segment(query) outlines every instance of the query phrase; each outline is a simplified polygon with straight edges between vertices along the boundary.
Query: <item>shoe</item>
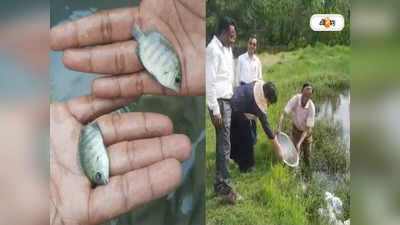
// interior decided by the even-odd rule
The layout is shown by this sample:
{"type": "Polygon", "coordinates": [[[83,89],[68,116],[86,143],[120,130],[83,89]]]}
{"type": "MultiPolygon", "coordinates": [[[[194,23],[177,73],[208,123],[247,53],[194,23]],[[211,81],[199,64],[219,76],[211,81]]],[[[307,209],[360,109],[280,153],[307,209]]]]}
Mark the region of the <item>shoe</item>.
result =
{"type": "Polygon", "coordinates": [[[243,200],[243,197],[237,193],[233,191],[230,191],[228,194],[223,196],[223,201],[225,204],[229,204],[234,205],[238,202],[243,200]]]}
{"type": "Polygon", "coordinates": [[[237,194],[235,192],[231,191],[228,194],[223,196],[223,199],[224,203],[233,205],[236,204],[237,198],[237,194]]]}
{"type": "Polygon", "coordinates": [[[214,197],[222,196],[226,196],[227,195],[232,191],[232,187],[229,185],[225,183],[221,183],[223,182],[216,184],[214,184],[214,197]]]}

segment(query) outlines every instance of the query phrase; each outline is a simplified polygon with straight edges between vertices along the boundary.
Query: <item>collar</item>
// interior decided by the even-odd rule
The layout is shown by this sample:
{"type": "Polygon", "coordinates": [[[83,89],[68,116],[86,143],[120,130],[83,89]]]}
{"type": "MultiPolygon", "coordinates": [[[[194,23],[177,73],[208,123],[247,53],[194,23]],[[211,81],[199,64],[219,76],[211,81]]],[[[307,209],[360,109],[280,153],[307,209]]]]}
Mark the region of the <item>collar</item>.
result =
{"type": "Polygon", "coordinates": [[[218,37],[214,35],[213,38],[213,40],[212,41],[216,43],[216,45],[221,49],[225,49],[223,48],[230,49],[228,48],[224,46],[223,46],[222,42],[218,39],[218,37]]]}
{"type": "Polygon", "coordinates": [[[254,85],[253,93],[256,104],[260,110],[264,113],[266,113],[268,107],[267,100],[264,96],[263,87],[263,86],[265,82],[262,80],[257,80],[254,85]]]}
{"type": "MultiPolygon", "coordinates": [[[[302,94],[300,92],[298,99],[299,99],[298,102],[299,106],[300,105],[301,108],[302,106],[301,100],[302,98],[302,94]]],[[[308,109],[310,104],[311,99],[309,99],[305,105],[305,107],[303,108],[308,109]]]]}
{"type": "Polygon", "coordinates": [[[252,58],[251,58],[248,52],[248,50],[245,54],[247,59],[252,60],[250,61],[256,60],[256,56],[254,53],[252,58]]]}

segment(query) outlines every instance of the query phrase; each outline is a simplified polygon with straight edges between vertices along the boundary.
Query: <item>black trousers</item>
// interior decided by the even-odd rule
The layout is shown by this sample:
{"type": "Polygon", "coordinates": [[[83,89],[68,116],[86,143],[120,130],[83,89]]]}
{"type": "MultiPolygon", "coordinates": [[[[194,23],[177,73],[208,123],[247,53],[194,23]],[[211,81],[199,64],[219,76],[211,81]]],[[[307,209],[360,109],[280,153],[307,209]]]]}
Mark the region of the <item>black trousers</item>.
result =
{"type": "Polygon", "coordinates": [[[243,113],[237,112],[232,112],[231,127],[230,137],[231,141],[231,158],[238,164],[241,171],[244,171],[254,166],[254,143],[255,145],[257,135],[256,130],[256,120],[249,120],[243,113]]]}

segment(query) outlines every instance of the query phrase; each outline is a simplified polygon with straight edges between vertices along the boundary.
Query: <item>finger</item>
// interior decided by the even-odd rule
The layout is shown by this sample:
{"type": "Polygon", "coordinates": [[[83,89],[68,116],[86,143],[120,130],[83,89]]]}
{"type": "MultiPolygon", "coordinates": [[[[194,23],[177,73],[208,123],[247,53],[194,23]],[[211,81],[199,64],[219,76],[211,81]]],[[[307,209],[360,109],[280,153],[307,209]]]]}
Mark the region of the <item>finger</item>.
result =
{"type": "Polygon", "coordinates": [[[218,123],[219,127],[222,127],[223,125],[222,119],[220,118],[218,118],[218,123]]]}
{"type": "Polygon", "coordinates": [[[106,114],[131,103],[135,100],[135,98],[123,99],[122,98],[118,99],[107,99],[97,98],[91,95],[84,95],[70,100],[66,103],[69,110],[76,119],[82,123],[85,124],[104,114],[106,114]]]}
{"type": "Polygon", "coordinates": [[[108,153],[110,161],[110,174],[111,176],[124,174],[132,170],[143,168],[162,160],[169,158],[174,158],[181,162],[188,160],[191,154],[191,144],[189,139],[186,135],[174,134],[173,135],[154,138],[120,142],[108,147],[108,153]]]}
{"type": "Polygon", "coordinates": [[[98,46],[92,48],[70,49],[65,50],[63,54],[63,64],[69,69],[82,72],[108,74],[119,74],[136,72],[143,69],[143,68],[138,59],[136,53],[136,49],[137,43],[134,41],[127,41],[125,42],[120,42],[108,45],[98,46]]]}
{"type": "Polygon", "coordinates": [[[109,184],[97,187],[91,192],[89,200],[89,212],[88,217],[90,224],[97,224],[113,218],[129,211],[152,200],[162,197],[175,188],[180,183],[182,176],[182,171],[180,163],[174,159],[167,159],[162,161],[141,169],[135,170],[121,176],[115,176],[111,178],[109,184]]]}
{"type": "Polygon", "coordinates": [[[122,8],[120,9],[106,10],[89,16],[54,27],[50,30],[50,45],[53,50],[63,50],[67,48],[73,48],[110,43],[116,41],[128,40],[132,38],[131,32],[134,24],[138,17],[138,8],[122,8]]]}
{"type": "Polygon", "coordinates": [[[158,82],[157,82],[153,76],[144,71],[138,73],[126,75],[106,77],[98,78],[93,81],[92,86],[92,91],[95,96],[103,98],[124,98],[130,96],[139,96],[143,94],[151,94],[174,95],[178,94],[174,91],[164,87],[158,82]]]}
{"type": "Polygon", "coordinates": [[[159,114],[153,113],[138,113],[110,114],[100,117],[97,122],[102,132],[104,144],[107,146],[122,141],[128,141],[136,139],[163,136],[171,134],[173,130],[173,126],[171,120],[167,116],[159,114]]]}

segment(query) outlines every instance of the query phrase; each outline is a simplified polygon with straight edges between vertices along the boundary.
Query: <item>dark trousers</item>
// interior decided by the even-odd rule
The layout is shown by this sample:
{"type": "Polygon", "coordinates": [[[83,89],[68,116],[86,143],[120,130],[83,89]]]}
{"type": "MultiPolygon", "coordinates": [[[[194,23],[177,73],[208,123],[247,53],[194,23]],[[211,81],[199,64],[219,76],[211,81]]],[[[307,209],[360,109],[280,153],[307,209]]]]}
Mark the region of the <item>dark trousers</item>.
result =
{"type": "Polygon", "coordinates": [[[252,137],[254,142],[253,144],[255,144],[257,141],[257,125],[256,120],[250,120],[251,126],[252,137]]]}
{"type": "Polygon", "coordinates": [[[229,161],[231,145],[230,140],[231,113],[231,108],[230,103],[228,99],[218,99],[219,108],[223,122],[222,127],[216,126],[214,116],[212,110],[208,110],[216,132],[216,178],[214,186],[214,190],[216,194],[220,194],[224,195],[229,193],[232,189],[230,178],[229,161]]]}
{"type": "MultiPolygon", "coordinates": [[[[313,140],[312,133],[311,133],[307,135],[300,147],[300,154],[303,154],[303,159],[307,167],[310,167],[311,162],[311,158],[312,144],[313,140]]],[[[299,130],[293,123],[292,130],[292,139],[294,144],[296,145],[300,139],[303,132],[304,131],[299,130]]]]}
{"type": "MultiPolygon", "coordinates": [[[[257,141],[257,125],[256,120],[250,120],[251,125],[251,129],[250,127],[252,133],[251,134],[253,138],[254,142],[254,145],[257,141]]],[[[239,85],[243,85],[248,84],[242,81],[240,81],[239,85]]]]}
{"type": "Polygon", "coordinates": [[[232,112],[231,133],[231,158],[238,164],[241,171],[245,171],[249,169],[254,166],[254,146],[256,139],[256,131],[253,129],[256,129],[256,120],[249,120],[243,113],[237,112],[232,112]]]}

